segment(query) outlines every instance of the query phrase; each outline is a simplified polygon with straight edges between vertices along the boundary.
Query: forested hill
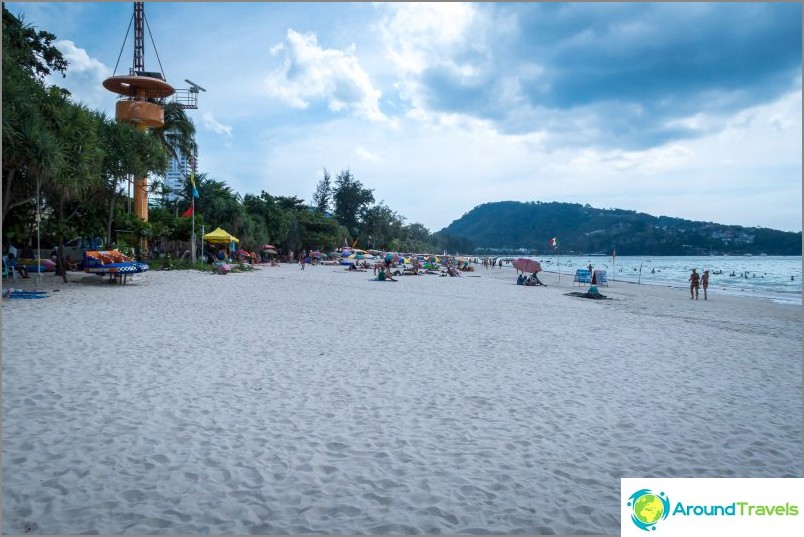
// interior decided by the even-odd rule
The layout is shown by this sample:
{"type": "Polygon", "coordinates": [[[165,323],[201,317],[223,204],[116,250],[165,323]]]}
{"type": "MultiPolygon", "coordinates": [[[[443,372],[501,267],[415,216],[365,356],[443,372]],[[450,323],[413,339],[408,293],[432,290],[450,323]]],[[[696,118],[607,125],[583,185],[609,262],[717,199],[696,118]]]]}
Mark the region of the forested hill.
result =
{"type": "Polygon", "coordinates": [[[617,209],[598,209],[587,205],[553,202],[525,202],[505,201],[481,204],[451,223],[441,233],[470,241],[477,248],[476,253],[526,250],[532,253],[547,253],[553,250],[548,241],[555,236],[561,253],[594,254],[610,254],[615,247],[618,255],[678,255],[739,254],[802,255],[802,234],[762,228],[754,228],[693,221],[664,216],[658,217],[633,211],[617,209]]]}

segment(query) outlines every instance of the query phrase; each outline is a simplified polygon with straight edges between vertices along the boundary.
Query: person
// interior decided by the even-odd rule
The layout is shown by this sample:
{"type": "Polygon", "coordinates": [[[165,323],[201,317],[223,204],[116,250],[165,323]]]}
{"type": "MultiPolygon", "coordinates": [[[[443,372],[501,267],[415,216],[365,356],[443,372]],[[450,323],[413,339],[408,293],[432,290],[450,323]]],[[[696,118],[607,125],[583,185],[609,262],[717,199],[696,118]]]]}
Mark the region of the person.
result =
{"type": "Polygon", "coordinates": [[[17,257],[17,249],[10,245],[7,257],[8,261],[9,267],[12,272],[16,270],[24,278],[29,278],[28,272],[25,266],[19,263],[17,257]]]}
{"type": "Polygon", "coordinates": [[[698,295],[700,280],[700,276],[697,272],[695,268],[692,268],[690,278],[689,277],[690,285],[691,299],[698,300],[698,295]]]}
{"type": "Polygon", "coordinates": [[[593,273],[593,266],[590,261],[588,267],[588,269],[591,276],[593,273]]]}
{"type": "Polygon", "coordinates": [[[387,269],[384,265],[379,267],[379,271],[376,278],[380,281],[396,281],[391,274],[390,269],[387,269]]]}
{"type": "Polygon", "coordinates": [[[299,258],[299,263],[301,266],[301,270],[303,271],[305,270],[306,258],[303,253],[299,258]]]}
{"type": "Polygon", "coordinates": [[[226,257],[226,254],[223,248],[219,248],[217,255],[217,259],[220,261],[224,261],[226,257]]]}
{"type": "Polygon", "coordinates": [[[705,300],[707,300],[707,291],[709,283],[709,270],[705,270],[702,276],[701,282],[703,287],[704,295],[705,300]]]}
{"type": "Polygon", "coordinates": [[[524,274],[520,274],[517,279],[517,285],[523,285],[525,281],[526,277],[525,278],[524,274]]]}
{"type": "Polygon", "coordinates": [[[536,272],[535,272],[527,279],[530,283],[530,285],[533,285],[544,286],[543,282],[540,281],[538,277],[536,272]]]}
{"type": "Polygon", "coordinates": [[[66,268],[66,270],[71,271],[77,271],[79,270],[78,266],[78,262],[72,261],[71,256],[68,254],[65,259],[64,264],[66,268]]]}

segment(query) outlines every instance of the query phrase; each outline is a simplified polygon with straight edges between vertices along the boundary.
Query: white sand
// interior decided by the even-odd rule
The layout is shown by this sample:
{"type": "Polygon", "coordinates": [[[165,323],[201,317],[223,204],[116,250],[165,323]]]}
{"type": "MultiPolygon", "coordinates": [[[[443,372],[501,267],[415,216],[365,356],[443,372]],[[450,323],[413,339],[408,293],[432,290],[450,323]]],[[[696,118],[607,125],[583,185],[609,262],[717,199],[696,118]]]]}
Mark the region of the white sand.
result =
{"type": "Polygon", "coordinates": [[[568,275],[541,274],[548,287],[515,286],[513,269],[477,270],[475,278],[401,277],[399,283],[369,283],[370,273],[348,273],[337,267],[284,266],[224,276],[182,271],[145,273],[126,286],[108,285],[96,276],[71,275],[80,282],[60,285],[54,276],[44,276],[44,290],[61,289],[43,300],[4,300],[2,311],[3,389],[3,532],[50,534],[97,532],[104,534],[435,533],[619,534],[620,477],[802,477],[802,307],[712,293],[711,301],[690,301],[687,290],[614,283],[600,291],[617,300],[597,301],[565,296],[573,288],[568,275]]]}

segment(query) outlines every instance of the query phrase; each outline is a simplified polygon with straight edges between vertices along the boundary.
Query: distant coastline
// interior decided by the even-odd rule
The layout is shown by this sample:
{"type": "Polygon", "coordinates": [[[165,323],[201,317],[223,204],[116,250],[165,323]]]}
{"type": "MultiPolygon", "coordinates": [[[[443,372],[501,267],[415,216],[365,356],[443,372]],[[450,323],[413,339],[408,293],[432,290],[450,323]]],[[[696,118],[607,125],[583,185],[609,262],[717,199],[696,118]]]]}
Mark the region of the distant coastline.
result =
{"type": "Polygon", "coordinates": [[[504,201],[479,205],[439,232],[472,243],[475,255],[545,255],[554,251],[550,239],[555,238],[561,254],[590,256],[609,255],[614,251],[621,255],[683,256],[802,255],[802,232],[790,232],[763,228],[692,221],[668,216],[655,216],[624,209],[599,209],[587,205],[553,202],[530,202],[504,201]]]}

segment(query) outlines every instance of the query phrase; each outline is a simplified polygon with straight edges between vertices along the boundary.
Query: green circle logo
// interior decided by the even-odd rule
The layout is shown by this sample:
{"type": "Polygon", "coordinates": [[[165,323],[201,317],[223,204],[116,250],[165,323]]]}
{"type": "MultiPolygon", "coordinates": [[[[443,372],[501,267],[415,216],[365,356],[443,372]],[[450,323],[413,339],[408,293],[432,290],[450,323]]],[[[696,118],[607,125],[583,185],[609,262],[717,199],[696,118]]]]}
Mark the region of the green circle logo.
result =
{"type": "Polygon", "coordinates": [[[664,519],[668,516],[670,505],[669,500],[663,491],[657,494],[648,489],[641,489],[633,494],[629,499],[627,505],[632,508],[631,518],[633,523],[641,529],[646,531],[655,530],[655,524],[664,519]]]}

